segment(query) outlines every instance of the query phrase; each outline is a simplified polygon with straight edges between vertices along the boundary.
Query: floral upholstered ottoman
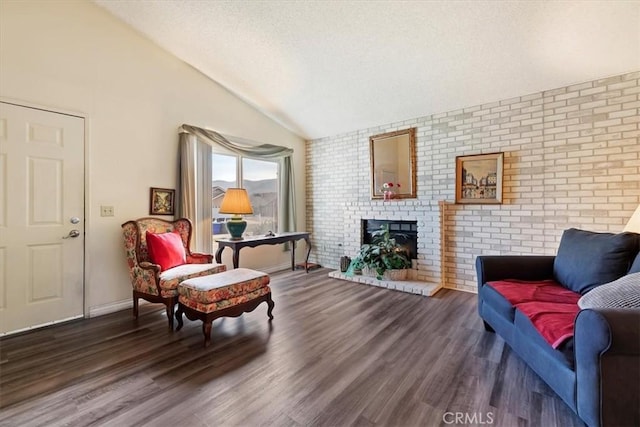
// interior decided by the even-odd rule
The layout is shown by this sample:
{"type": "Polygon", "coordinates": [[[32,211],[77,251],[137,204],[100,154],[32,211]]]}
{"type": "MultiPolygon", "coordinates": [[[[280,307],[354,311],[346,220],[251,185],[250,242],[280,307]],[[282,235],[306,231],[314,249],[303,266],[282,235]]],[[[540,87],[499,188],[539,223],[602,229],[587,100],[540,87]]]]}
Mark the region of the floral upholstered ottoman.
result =
{"type": "Polygon", "coordinates": [[[177,331],[183,327],[182,314],[184,313],[188,319],[193,320],[199,319],[203,321],[203,332],[205,339],[204,343],[205,347],[209,345],[212,321],[219,317],[236,317],[246,312],[251,312],[262,302],[268,302],[268,318],[273,320],[272,311],[274,306],[269,285],[271,279],[266,273],[244,268],[236,269],[210,275],[185,280],[178,285],[178,308],[175,315],[178,323],[177,331]]]}

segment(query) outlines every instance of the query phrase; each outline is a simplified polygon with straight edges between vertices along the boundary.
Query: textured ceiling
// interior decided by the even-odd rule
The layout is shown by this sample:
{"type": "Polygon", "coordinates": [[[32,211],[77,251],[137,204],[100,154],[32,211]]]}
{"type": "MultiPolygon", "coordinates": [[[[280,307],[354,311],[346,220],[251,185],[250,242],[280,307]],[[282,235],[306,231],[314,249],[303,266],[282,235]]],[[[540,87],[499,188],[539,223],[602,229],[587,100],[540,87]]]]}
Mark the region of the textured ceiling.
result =
{"type": "Polygon", "coordinates": [[[525,1],[521,2],[475,1],[184,1],[93,0],[159,45],[304,138],[316,138],[475,105],[640,69],[640,1],[525,1]]]}

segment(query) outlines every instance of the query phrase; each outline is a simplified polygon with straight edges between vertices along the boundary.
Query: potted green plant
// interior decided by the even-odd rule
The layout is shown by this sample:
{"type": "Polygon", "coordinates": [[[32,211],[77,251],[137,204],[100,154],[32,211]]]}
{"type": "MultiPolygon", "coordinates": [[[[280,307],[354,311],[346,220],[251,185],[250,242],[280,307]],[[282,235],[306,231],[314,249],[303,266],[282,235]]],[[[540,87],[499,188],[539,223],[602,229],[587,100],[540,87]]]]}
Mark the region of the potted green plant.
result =
{"type": "Polygon", "coordinates": [[[406,269],[411,267],[411,262],[407,255],[397,244],[395,238],[392,238],[387,225],[383,225],[381,229],[372,233],[372,239],[371,243],[362,245],[359,253],[352,261],[353,267],[365,267],[372,271],[378,279],[389,278],[393,280],[400,280],[406,277],[406,269]],[[388,274],[396,270],[404,270],[400,276],[388,274]]]}

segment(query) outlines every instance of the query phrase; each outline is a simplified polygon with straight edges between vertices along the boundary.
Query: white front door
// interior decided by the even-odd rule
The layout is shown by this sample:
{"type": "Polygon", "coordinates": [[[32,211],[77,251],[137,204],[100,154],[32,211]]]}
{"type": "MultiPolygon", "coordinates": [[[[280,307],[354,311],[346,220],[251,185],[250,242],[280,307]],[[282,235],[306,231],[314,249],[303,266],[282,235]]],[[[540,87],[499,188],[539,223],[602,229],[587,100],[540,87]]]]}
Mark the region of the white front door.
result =
{"type": "Polygon", "coordinates": [[[84,119],[72,116],[0,102],[0,335],[83,316],[84,222],[84,119]]]}

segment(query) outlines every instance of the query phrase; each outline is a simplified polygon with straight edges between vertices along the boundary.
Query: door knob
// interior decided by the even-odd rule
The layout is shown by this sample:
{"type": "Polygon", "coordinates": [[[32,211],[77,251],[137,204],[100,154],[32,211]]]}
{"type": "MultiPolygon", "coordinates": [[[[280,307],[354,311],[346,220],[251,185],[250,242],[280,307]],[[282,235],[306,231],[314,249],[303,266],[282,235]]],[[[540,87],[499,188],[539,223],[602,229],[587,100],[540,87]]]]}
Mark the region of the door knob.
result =
{"type": "Polygon", "coordinates": [[[74,238],[78,237],[80,235],[80,231],[75,229],[71,230],[70,230],[68,235],[63,237],[63,239],[74,238]]]}

